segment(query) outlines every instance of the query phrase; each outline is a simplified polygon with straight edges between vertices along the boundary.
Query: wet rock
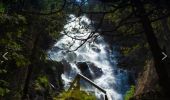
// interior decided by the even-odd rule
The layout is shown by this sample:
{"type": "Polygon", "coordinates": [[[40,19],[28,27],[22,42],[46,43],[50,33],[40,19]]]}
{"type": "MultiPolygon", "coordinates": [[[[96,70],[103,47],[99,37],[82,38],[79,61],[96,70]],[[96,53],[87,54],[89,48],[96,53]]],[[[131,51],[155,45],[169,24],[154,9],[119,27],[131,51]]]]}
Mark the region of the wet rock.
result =
{"type": "Polygon", "coordinates": [[[86,60],[84,56],[86,55],[80,55],[80,53],[77,57],[76,61],[79,62],[84,62],[86,60]]]}
{"type": "Polygon", "coordinates": [[[101,51],[97,46],[93,45],[91,45],[92,50],[98,53],[101,51]]]}
{"type": "Polygon", "coordinates": [[[66,60],[70,62],[75,62],[77,57],[76,53],[72,52],[68,53],[66,56],[66,60]]]}
{"type": "Polygon", "coordinates": [[[62,50],[58,47],[56,46],[52,48],[51,51],[54,52],[59,52],[57,51],[62,50]]]}
{"type": "Polygon", "coordinates": [[[81,70],[82,74],[89,78],[89,79],[93,79],[101,77],[103,73],[102,69],[97,67],[96,65],[90,62],[78,62],[77,65],[80,70],[81,70]]]}
{"type": "Polygon", "coordinates": [[[63,59],[61,62],[62,63],[64,68],[64,72],[68,72],[71,71],[71,66],[67,61],[63,59]]]}
{"type": "Polygon", "coordinates": [[[97,78],[102,76],[103,72],[101,68],[98,68],[95,64],[91,63],[89,63],[90,70],[93,72],[93,78],[97,78]]]}
{"type": "Polygon", "coordinates": [[[90,79],[92,79],[92,75],[91,74],[88,66],[86,62],[77,62],[76,64],[84,76],[85,76],[90,79]]]}
{"type": "Polygon", "coordinates": [[[95,47],[93,47],[92,50],[98,53],[101,51],[99,48],[95,47]]]}

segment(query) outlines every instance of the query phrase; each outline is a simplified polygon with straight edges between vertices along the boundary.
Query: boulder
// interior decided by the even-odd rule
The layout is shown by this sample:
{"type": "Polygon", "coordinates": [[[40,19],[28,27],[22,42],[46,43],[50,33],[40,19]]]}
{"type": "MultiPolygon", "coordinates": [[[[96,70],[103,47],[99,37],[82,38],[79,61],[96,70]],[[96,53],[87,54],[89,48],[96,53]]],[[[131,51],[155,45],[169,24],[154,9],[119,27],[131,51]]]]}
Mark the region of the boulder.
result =
{"type": "Polygon", "coordinates": [[[85,62],[77,62],[76,64],[80,70],[83,75],[90,79],[92,79],[92,75],[91,74],[87,63],[85,62]]]}
{"type": "Polygon", "coordinates": [[[99,68],[93,63],[89,63],[90,70],[93,72],[93,78],[97,78],[102,76],[103,72],[101,68],[99,68]]]}
{"type": "Polygon", "coordinates": [[[80,70],[84,76],[88,77],[90,79],[95,79],[101,77],[103,73],[102,69],[97,67],[94,63],[88,62],[78,62],[77,65],[80,70]]]}
{"type": "Polygon", "coordinates": [[[75,62],[77,57],[76,53],[72,52],[69,53],[68,52],[65,58],[68,62],[75,62]]]}

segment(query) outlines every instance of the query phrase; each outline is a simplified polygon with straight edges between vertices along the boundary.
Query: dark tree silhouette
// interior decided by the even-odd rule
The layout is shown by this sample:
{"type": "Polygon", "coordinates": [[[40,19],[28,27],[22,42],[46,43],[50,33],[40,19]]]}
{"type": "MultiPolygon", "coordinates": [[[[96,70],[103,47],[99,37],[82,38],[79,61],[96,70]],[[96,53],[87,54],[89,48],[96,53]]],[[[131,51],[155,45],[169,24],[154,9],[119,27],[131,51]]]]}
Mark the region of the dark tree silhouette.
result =
{"type": "Polygon", "coordinates": [[[159,45],[158,46],[158,42],[153,31],[153,29],[151,25],[151,22],[146,14],[146,12],[142,3],[140,0],[132,0],[132,3],[136,9],[136,13],[138,13],[137,16],[139,17],[142,24],[145,32],[144,32],[147,38],[148,43],[154,59],[156,72],[157,72],[159,79],[160,86],[162,87],[168,98],[170,91],[169,93],[170,89],[169,83],[170,85],[168,74],[166,68],[168,67],[165,63],[165,61],[162,61],[163,55],[162,56],[162,51],[159,45]]]}

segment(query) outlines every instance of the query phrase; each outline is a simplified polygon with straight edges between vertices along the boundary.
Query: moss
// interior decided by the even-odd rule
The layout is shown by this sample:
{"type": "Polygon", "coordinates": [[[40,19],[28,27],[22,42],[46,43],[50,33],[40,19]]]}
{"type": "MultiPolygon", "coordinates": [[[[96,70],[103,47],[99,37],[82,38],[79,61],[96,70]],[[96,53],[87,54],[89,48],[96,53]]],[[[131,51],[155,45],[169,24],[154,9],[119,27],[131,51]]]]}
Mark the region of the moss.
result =
{"type": "Polygon", "coordinates": [[[124,100],[130,100],[130,98],[132,98],[134,94],[135,90],[135,87],[136,86],[132,85],[129,90],[130,91],[127,91],[124,97],[124,100]]]}
{"type": "Polygon", "coordinates": [[[95,96],[84,91],[79,91],[81,90],[74,89],[74,90],[69,91],[71,92],[64,92],[59,95],[59,96],[54,98],[54,100],[96,100],[96,97],[95,96]]]}

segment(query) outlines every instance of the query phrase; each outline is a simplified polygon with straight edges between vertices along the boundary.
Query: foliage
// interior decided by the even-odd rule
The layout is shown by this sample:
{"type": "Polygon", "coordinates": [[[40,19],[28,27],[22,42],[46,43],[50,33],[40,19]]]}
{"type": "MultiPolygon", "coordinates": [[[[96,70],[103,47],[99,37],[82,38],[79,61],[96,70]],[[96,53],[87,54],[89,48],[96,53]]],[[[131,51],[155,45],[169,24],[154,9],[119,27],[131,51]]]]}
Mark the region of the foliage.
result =
{"type": "MultiPolygon", "coordinates": [[[[46,63],[47,54],[46,50],[48,50],[58,37],[63,25],[65,20],[64,14],[63,12],[59,12],[55,14],[50,16],[38,16],[23,14],[22,15],[17,13],[5,14],[1,14],[0,17],[0,46],[1,52],[0,50],[0,55],[2,55],[7,52],[8,52],[7,56],[8,60],[6,62],[2,57],[1,61],[2,59],[4,62],[0,64],[0,76],[4,77],[0,79],[2,81],[7,83],[9,84],[4,86],[4,85],[0,83],[0,96],[4,96],[4,99],[10,98],[8,99],[14,98],[14,93],[16,97],[16,93],[20,97],[22,96],[21,91],[23,90],[24,82],[26,78],[26,76],[29,71],[27,71],[27,67],[31,65],[39,65],[44,64],[45,61],[46,63]],[[11,96],[6,96],[9,95],[11,96]]],[[[49,83],[47,76],[45,76],[41,75],[47,72],[41,66],[37,66],[33,71],[35,71],[35,69],[43,70],[43,73],[32,73],[35,75],[32,75],[39,78],[37,79],[30,79],[31,83],[35,82],[37,87],[36,86],[35,92],[39,86],[41,90],[43,88],[48,89],[49,83]]],[[[0,10],[4,10],[5,9],[0,2],[0,10]]],[[[11,2],[5,2],[5,5],[11,5],[11,2]]],[[[33,89],[29,88],[29,91],[33,89]]],[[[42,6],[44,5],[39,5],[42,6]]]]}
{"type": "Polygon", "coordinates": [[[4,81],[5,80],[0,80],[0,96],[4,96],[5,94],[9,93],[10,90],[6,87],[9,85],[8,82],[4,81]]]}
{"type": "MultiPolygon", "coordinates": [[[[2,55],[7,52],[8,52],[6,56],[9,59],[7,60],[6,60],[2,58],[1,61],[3,61],[0,65],[0,76],[2,76],[0,83],[0,95],[3,96],[7,96],[5,95],[11,92],[15,92],[13,91],[11,91],[10,85],[12,84],[11,82],[15,76],[15,75],[11,74],[17,70],[14,68],[24,67],[28,65],[29,63],[28,57],[27,59],[25,55],[26,54],[22,54],[23,50],[23,43],[20,42],[22,36],[25,32],[25,28],[26,20],[22,15],[18,15],[8,16],[4,14],[0,15],[0,32],[1,30],[0,37],[0,46],[1,50],[0,55],[2,55]],[[9,78],[10,76],[10,80],[9,78]]],[[[16,83],[14,82],[12,83],[14,84],[16,83]]]]}
{"type": "Polygon", "coordinates": [[[0,96],[4,96],[5,94],[9,93],[9,89],[5,88],[1,88],[0,86],[0,96]]]}
{"type": "Polygon", "coordinates": [[[20,15],[12,16],[7,16],[4,15],[0,16],[1,23],[0,24],[1,26],[2,24],[1,31],[2,32],[1,35],[0,44],[1,46],[6,48],[3,52],[1,51],[2,53],[9,52],[7,53],[11,55],[7,57],[9,58],[7,59],[11,60],[15,60],[16,64],[18,67],[25,66],[29,64],[29,60],[25,57],[26,56],[22,54],[23,43],[22,43],[19,41],[18,40],[22,38],[20,37],[24,34],[25,30],[24,24],[26,24],[26,21],[24,17],[20,15]]]}
{"type": "Polygon", "coordinates": [[[135,86],[133,84],[128,91],[126,93],[124,97],[125,100],[130,100],[130,98],[132,98],[134,94],[135,90],[135,86]]]}
{"type": "Polygon", "coordinates": [[[42,87],[41,86],[46,88],[48,86],[49,82],[47,76],[42,76],[38,77],[38,78],[35,82],[38,90],[38,87],[42,87]]]}
{"type": "Polygon", "coordinates": [[[3,13],[5,9],[3,4],[1,2],[0,4],[0,13],[3,13]]]}
{"type": "Polygon", "coordinates": [[[96,97],[95,96],[84,91],[80,91],[80,90],[75,89],[73,90],[69,91],[71,92],[66,92],[66,91],[62,93],[57,97],[54,98],[54,100],[96,100],[96,97]]]}

